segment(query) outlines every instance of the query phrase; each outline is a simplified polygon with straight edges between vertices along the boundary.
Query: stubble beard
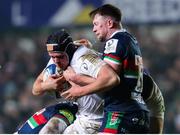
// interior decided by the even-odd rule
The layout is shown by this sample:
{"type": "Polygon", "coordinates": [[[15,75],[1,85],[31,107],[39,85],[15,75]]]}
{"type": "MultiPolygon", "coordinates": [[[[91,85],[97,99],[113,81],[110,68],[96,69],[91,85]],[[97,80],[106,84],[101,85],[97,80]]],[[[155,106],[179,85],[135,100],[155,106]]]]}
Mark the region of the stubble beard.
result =
{"type": "Polygon", "coordinates": [[[100,37],[97,39],[101,42],[104,42],[105,40],[105,38],[101,37],[100,37]]]}

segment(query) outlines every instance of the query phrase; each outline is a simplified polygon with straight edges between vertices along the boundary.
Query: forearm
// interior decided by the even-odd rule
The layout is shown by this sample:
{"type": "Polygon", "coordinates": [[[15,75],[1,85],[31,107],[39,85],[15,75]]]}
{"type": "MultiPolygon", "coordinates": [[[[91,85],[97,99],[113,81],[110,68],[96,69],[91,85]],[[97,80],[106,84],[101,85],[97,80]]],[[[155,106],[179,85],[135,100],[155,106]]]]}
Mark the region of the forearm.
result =
{"type": "Polygon", "coordinates": [[[112,88],[116,86],[120,83],[120,79],[116,73],[107,65],[104,65],[100,70],[96,79],[96,80],[89,84],[84,86],[80,86],[70,81],[70,82],[72,86],[70,89],[62,93],[61,96],[65,98],[66,99],[71,99],[81,97],[89,94],[103,92],[112,88]]]}
{"type": "Polygon", "coordinates": [[[82,92],[83,90],[82,94],[83,92],[83,96],[89,94],[100,92],[104,92],[111,89],[117,85],[118,83],[118,81],[112,79],[112,80],[98,82],[97,80],[96,82],[91,84],[84,87],[83,86],[82,92]]]}
{"type": "Polygon", "coordinates": [[[96,79],[85,75],[80,75],[79,74],[75,75],[72,79],[69,80],[81,86],[84,86],[88,84],[92,83],[96,81],[96,79]]]}
{"type": "Polygon", "coordinates": [[[42,82],[35,82],[33,86],[32,92],[34,96],[35,94],[36,96],[44,94],[45,92],[42,87],[42,82]]]}
{"type": "Polygon", "coordinates": [[[81,87],[82,94],[83,96],[85,95],[94,93],[99,92],[103,92],[109,90],[114,87],[120,83],[120,79],[117,74],[113,71],[112,70],[108,70],[107,66],[108,67],[106,64],[106,68],[102,68],[99,74],[97,79],[92,83],[88,85],[81,87]]]}
{"type": "Polygon", "coordinates": [[[46,91],[49,91],[47,90],[51,88],[47,88],[49,87],[49,83],[48,82],[44,82],[43,79],[43,71],[36,79],[33,85],[32,91],[33,95],[37,95],[36,96],[44,94],[46,91]]]}

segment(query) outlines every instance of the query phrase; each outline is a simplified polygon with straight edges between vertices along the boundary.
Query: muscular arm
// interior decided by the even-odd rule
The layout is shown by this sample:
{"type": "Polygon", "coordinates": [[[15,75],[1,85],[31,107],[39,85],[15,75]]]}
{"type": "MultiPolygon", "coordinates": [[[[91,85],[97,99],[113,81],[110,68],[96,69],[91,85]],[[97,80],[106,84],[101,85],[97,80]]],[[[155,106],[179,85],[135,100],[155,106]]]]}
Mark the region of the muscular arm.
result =
{"type": "Polygon", "coordinates": [[[92,77],[85,75],[80,74],[76,74],[72,67],[69,66],[63,73],[63,75],[66,79],[67,80],[71,81],[76,84],[82,86],[89,84],[95,81],[96,81],[96,79],[92,77]]]}
{"type": "Polygon", "coordinates": [[[120,83],[120,80],[116,73],[113,71],[109,65],[105,64],[100,70],[96,79],[97,80],[87,85],[83,86],[77,86],[72,84],[72,88],[67,91],[61,94],[63,95],[60,96],[64,96],[66,99],[70,99],[74,97],[75,98],[80,97],[85,95],[94,93],[98,92],[102,92],[108,90],[117,85],[120,83]]]}
{"type": "Polygon", "coordinates": [[[33,85],[33,87],[32,91],[33,95],[41,95],[45,93],[46,92],[50,91],[54,91],[61,90],[62,88],[62,84],[65,80],[66,79],[62,76],[53,75],[49,77],[46,81],[43,81],[43,71],[42,71],[35,81],[33,85]]]}
{"type": "Polygon", "coordinates": [[[71,79],[69,80],[81,86],[83,86],[87,85],[96,81],[96,79],[89,76],[77,74],[76,76],[75,76],[71,79]]]}
{"type": "MultiPolygon", "coordinates": [[[[77,74],[74,73],[73,77],[72,75],[72,71],[68,71],[71,76],[69,80],[79,85],[83,86],[91,83],[95,81],[96,81],[96,79],[89,76],[77,74]]],[[[108,64],[109,64],[112,69],[117,73],[115,74],[119,74],[121,67],[120,65],[114,64],[109,62],[108,64]]],[[[74,70],[72,68],[69,70],[74,70]]]]}
{"type": "Polygon", "coordinates": [[[153,91],[153,93],[151,97],[146,101],[145,101],[150,111],[150,133],[162,134],[163,130],[164,122],[164,112],[165,110],[163,97],[159,88],[157,87],[155,87],[153,91]]]}
{"type": "Polygon", "coordinates": [[[163,130],[164,120],[164,113],[165,109],[163,96],[160,89],[159,88],[155,82],[152,77],[145,75],[144,76],[144,81],[142,82],[146,83],[143,85],[143,93],[142,93],[144,101],[146,102],[147,106],[150,111],[150,133],[162,134],[163,130]]]}
{"type": "Polygon", "coordinates": [[[118,74],[120,74],[121,69],[121,65],[119,64],[115,64],[108,61],[104,60],[107,64],[109,64],[114,71],[118,74]]]}
{"type": "Polygon", "coordinates": [[[44,94],[45,91],[42,90],[42,86],[41,86],[43,82],[43,78],[42,80],[43,76],[43,72],[42,71],[36,79],[33,85],[32,91],[33,95],[40,95],[44,94]]]}
{"type": "Polygon", "coordinates": [[[108,90],[117,85],[120,83],[120,79],[117,75],[111,68],[110,66],[106,64],[106,65],[103,66],[100,71],[95,82],[94,82],[89,85],[84,86],[84,89],[87,89],[85,90],[84,91],[84,95],[93,93],[97,92],[101,92],[102,90],[102,92],[108,90]]]}

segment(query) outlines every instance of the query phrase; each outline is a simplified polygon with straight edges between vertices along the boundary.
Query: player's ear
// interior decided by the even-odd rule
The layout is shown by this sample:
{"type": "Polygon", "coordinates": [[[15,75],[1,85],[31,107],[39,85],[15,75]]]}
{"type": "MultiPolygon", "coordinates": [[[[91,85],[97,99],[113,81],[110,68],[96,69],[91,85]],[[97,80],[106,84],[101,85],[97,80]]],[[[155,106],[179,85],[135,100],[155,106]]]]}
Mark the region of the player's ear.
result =
{"type": "Polygon", "coordinates": [[[107,21],[107,25],[109,28],[113,28],[114,23],[112,19],[108,19],[107,21]]]}

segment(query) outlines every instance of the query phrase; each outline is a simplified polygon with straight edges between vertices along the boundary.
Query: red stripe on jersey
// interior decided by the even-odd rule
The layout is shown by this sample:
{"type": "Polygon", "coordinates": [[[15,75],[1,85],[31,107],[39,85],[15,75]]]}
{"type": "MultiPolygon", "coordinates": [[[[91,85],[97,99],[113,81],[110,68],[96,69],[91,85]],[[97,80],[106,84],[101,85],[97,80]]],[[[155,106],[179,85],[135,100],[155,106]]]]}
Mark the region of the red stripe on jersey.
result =
{"type": "Polygon", "coordinates": [[[33,117],[35,121],[36,121],[38,125],[43,124],[47,122],[47,119],[41,114],[37,115],[36,113],[33,117]]]}
{"type": "Polygon", "coordinates": [[[105,128],[103,132],[105,133],[109,133],[116,134],[118,133],[117,129],[113,129],[105,128]]]}
{"type": "Polygon", "coordinates": [[[110,54],[104,54],[104,56],[107,56],[111,58],[115,59],[119,61],[121,61],[121,58],[117,56],[110,54]]]}
{"type": "Polygon", "coordinates": [[[125,59],[123,62],[124,68],[126,70],[131,70],[135,72],[139,71],[138,70],[138,66],[135,65],[135,61],[133,60],[129,60],[125,59]]]}

